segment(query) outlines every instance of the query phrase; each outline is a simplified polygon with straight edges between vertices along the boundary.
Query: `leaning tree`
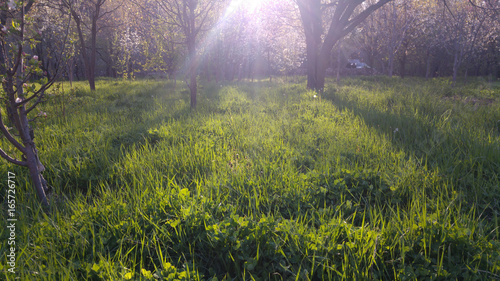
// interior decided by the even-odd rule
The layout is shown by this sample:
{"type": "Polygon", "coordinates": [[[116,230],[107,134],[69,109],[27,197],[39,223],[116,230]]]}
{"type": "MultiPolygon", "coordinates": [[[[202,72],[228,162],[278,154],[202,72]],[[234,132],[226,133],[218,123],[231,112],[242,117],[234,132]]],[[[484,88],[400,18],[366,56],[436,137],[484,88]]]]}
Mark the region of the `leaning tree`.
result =
{"type": "MultiPolygon", "coordinates": [[[[6,144],[12,146],[7,150],[0,149],[0,156],[10,163],[28,168],[30,177],[39,199],[44,206],[49,204],[47,197],[48,185],[42,174],[45,169],[39,158],[39,154],[34,141],[35,136],[32,126],[33,121],[38,117],[46,115],[46,113],[35,110],[39,104],[45,100],[45,91],[53,85],[57,74],[53,75],[51,79],[47,79],[46,75],[41,68],[41,58],[35,55],[30,55],[37,44],[40,34],[36,29],[32,18],[27,16],[33,9],[35,0],[23,1],[15,1],[11,0],[0,5],[0,76],[2,80],[2,89],[0,95],[1,108],[0,113],[0,134],[7,140],[6,144]]],[[[56,59],[62,57],[56,55],[56,59]]]]}

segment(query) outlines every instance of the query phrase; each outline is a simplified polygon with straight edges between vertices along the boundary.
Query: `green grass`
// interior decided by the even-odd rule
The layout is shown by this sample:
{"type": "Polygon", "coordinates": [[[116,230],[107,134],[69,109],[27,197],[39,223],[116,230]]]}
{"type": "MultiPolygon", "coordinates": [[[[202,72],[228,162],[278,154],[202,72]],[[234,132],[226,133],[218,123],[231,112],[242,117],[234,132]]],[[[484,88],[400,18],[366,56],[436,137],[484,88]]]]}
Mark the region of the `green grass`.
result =
{"type": "MultiPolygon", "coordinates": [[[[290,83],[280,80],[218,85],[206,82],[200,87],[198,110],[190,111],[187,89],[178,84],[175,90],[171,81],[98,81],[96,93],[88,92],[84,83],[54,91],[50,101],[41,107],[49,116],[35,124],[36,141],[46,170],[44,174],[54,189],[51,208],[42,212],[24,169],[1,163],[0,175],[16,172],[17,206],[17,274],[8,273],[6,262],[8,232],[5,218],[0,223],[1,248],[0,279],[5,280],[148,280],[489,280],[500,279],[500,86],[478,79],[453,89],[447,80],[391,79],[384,77],[345,78],[339,85],[330,82],[321,98],[306,90],[303,78],[294,77],[290,83]]],[[[2,215],[8,208],[4,202],[2,215]]]]}

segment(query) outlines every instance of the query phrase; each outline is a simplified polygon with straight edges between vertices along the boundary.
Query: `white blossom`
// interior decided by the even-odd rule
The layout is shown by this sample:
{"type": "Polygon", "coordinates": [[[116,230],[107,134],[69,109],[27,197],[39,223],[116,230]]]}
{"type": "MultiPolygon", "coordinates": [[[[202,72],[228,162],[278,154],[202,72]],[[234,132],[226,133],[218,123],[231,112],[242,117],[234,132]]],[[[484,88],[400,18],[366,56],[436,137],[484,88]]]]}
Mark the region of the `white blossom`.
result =
{"type": "Polygon", "coordinates": [[[8,5],[9,10],[11,10],[16,8],[16,4],[14,0],[9,0],[8,5]]]}

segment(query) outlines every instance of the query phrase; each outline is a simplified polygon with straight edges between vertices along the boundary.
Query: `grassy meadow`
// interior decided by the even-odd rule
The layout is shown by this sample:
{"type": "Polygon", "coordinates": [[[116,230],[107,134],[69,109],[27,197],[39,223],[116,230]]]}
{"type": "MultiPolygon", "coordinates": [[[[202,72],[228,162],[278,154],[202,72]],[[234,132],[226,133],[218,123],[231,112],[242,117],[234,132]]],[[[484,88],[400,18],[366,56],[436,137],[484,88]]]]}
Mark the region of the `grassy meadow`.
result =
{"type": "MultiPolygon", "coordinates": [[[[35,141],[46,169],[44,175],[53,189],[50,209],[42,210],[28,179],[27,170],[0,162],[1,182],[6,183],[8,170],[16,174],[16,275],[7,271],[8,233],[6,218],[0,221],[0,280],[149,280],[500,280],[500,83],[477,79],[453,88],[447,79],[426,80],[379,77],[344,78],[339,84],[331,82],[321,97],[306,90],[304,78],[227,84],[201,83],[198,108],[192,112],[189,106],[189,95],[183,84],[170,81],[142,80],[134,81],[100,80],[96,92],[89,92],[85,83],[64,84],[52,89],[50,100],[40,107],[48,115],[35,120],[35,141]]],[[[2,216],[7,212],[6,193],[2,183],[2,216]]],[[[6,149],[6,141],[0,138],[0,147],[6,149]]]]}

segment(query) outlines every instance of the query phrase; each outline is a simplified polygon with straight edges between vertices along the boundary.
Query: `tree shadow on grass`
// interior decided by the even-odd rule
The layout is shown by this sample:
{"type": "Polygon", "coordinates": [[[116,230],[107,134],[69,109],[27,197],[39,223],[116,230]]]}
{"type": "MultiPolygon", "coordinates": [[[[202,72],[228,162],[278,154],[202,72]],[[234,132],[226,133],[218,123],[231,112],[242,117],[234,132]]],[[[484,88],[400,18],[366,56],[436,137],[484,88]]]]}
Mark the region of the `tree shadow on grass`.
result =
{"type": "MultiPolygon", "coordinates": [[[[101,96],[94,93],[81,94],[78,90],[73,95],[71,103],[67,105],[67,111],[75,110],[74,116],[68,116],[59,128],[54,124],[53,135],[54,141],[47,141],[47,151],[43,154],[41,159],[47,168],[44,174],[50,185],[54,186],[55,190],[68,194],[75,192],[84,194],[103,183],[109,186],[114,186],[113,170],[117,164],[121,163],[126,155],[145,146],[154,146],[163,139],[153,131],[167,121],[173,121],[177,122],[189,119],[195,114],[189,105],[189,95],[183,95],[182,89],[174,93],[168,93],[169,89],[159,90],[152,92],[143,92],[131,88],[132,94],[127,93],[119,94],[121,90],[114,93],[106,93],[101,96]],[[56,149],[49,148],[53,144],[56,149]]],[[[215,99],[210,101],[212,103],[218,101],[215,99]]],[[[205,103],[202,98],[201,104],[205,103]]]]}
{"type": "MultiPolygon", "coordinates": [[[[476,206],[483,216],[490,218],[500,214],[500,165],[498,161],[500,157],[500,149],[495,142],[481,139],[458,125],[454,127],[446,123],[452,110],[446,112],[438,118],[434,116],[412,116],[408,114],[397,114],[390,110],[391,104],[388,104],[388,111],[382,111],[368,105],[351,100],[334,90],[326,93],[325,99],[329,100],[341,111],[347,110],[351,111],[362,120],[368,126],[375,129],[381,134],[387,136],[395,147],[407,153],[408,157],[422,159],[429,169],[438,171],[443,179],[443,183],[451,183],[452,188],[462,193],[463,199],[471,206],[476,206]]],[[[419,112],[428,112],[423,105],[419,105],[419,112]]],[[[392,103],[403,102],[391,99],[392,103]]]]}

